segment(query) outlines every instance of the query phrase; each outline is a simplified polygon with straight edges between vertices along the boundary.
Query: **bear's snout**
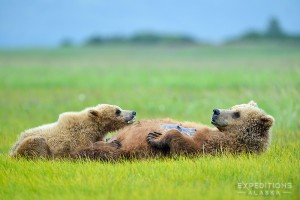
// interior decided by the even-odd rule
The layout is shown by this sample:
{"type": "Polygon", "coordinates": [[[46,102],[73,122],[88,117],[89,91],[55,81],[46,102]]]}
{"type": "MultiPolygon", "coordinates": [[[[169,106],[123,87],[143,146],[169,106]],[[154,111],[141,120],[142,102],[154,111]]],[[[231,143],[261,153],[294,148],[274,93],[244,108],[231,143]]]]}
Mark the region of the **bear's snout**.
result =
{"type": "Polygon", "coordinates": [[[135,122],[136,118],[136,111],[129,111],[128,113],[128,110],[126,116],[125,120],[128,124],[131,123],[135,122]]]}
{"type": "Polygon", "coordinates": [[[213,115],[217,115],[216,116],[220,114],[220,110],[218,109],[213,109],[213,115]]]}
{"type": "Polygon", "coordinates": [[[220,110],[218,109],[213,109],[212,121],[211,122],[213,125],[218,126],[218,125],[217,121],[216,121],[218,117],[220,114],[220,110]]]}

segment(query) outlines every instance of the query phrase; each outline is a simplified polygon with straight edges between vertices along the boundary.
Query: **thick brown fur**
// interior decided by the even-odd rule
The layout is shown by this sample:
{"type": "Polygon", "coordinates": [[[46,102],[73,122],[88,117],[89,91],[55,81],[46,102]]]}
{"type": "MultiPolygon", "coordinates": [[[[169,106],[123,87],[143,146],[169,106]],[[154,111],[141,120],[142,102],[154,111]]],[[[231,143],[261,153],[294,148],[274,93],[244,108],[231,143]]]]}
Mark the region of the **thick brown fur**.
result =
{"type": "MultiPolygon", "coordinates": [[[[116,140],[121,143],[122,147],[117,150],[113,150],[111,159],[115,160],[121,157],[130,158],[147,158],[161,155],[165,156],[172,155],[182,155],[215,154],[225,152],[236,154],[244,152],[253,153],[260,153],[266,151],[270,143],[270,129],[274,121],[273,117],[267,114],[257,106],[255,102],[252,101],[247,104],[238,105],[226,110],[216,110],[212,120],[212,122],[217,128],[211,128],[207,126],[190,122],[180,122],[169,119],[165,119],[143,120],[135,123],[120,130],[119,133],[111,140],[116,140]],[[188,128],[195,128],[196,132],[193,136],[189,136],[182,133],[175,129],[165,130],[161,124],[173,124],[188,128]]],[[[93,146],[82,149],[74,153],[74,155],[84,155],[92,159],[107,160],[107,154],[104,156],[98,153],[96,157],[94,152],[101,152],[101,150],[107,148],[97,144],[97,147],[93,146]]]]}
{"type": "MultiPolygon", "coordinates": [[[[14,157],[24,156],[29,158],[38,157],[64,157],[69,156],[70,152],[75,151],[76,149],[91,145],[95,142],[103,139],[108,132],[115,131],[128,125],[134,122],[135,118],[135,111],[122,110],[117,106],[105,104],[100,104],[94,107],[87,108],[79,112],[67,112],[60,115],[57,122],[50,124],[48,124],[24,131],[17,142],[12,149],[10,155],[14,157]]],[[[110,146],[114,148],[114,144],[110,146]]]]}

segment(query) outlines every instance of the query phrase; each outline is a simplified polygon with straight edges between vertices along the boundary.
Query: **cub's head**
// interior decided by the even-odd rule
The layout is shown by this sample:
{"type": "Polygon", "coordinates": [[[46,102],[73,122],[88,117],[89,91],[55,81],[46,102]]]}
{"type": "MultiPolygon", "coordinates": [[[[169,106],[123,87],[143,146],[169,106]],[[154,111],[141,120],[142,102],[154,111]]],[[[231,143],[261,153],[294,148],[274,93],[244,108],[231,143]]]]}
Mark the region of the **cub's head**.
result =
{"type": "Polygon", "coordinates": [[[136,116],[136,112],[134,111],[127,110],[123,110],[119,107],[114,105],[104,104],[100,104],[96,106],[91,108],[87,108],[88,116],[92,121],[96,122],[99,126],[109,130],[110,131],[114,131],[134,122],[135,122],[136,116]]]}
{"type": "Polygon", "coordinates": [[[221,131],[225,133],[227,132],[241,134],[251,135],[262,136],[266,135],[273,124],[274,120],[273,116],[268,115],[261,109],[257,105],[254,101],[251,101],[247,104],[243,104],[234,106],[229,109],[213,109],[212,121],[211,123],[215,126],[221,131]]]}

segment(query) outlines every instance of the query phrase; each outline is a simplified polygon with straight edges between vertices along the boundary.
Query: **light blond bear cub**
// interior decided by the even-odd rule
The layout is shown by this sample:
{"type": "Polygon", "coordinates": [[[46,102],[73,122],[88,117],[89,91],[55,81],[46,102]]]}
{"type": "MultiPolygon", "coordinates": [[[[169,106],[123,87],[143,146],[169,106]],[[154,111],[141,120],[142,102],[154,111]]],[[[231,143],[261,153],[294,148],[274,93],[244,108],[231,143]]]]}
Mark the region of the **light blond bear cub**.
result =
{"type": "MultiPolygon", "coordinates": [[[[60,114],[57,122],[51,123],[27,130],[21,133],[20,137],[16,144],[13,147],[10,154],[13,157],[25,157],[29,158],[38,157],[68,157],[72,151],[89,145],[97,141],[102,140],[107,133],[118,130],[135,121],[136,111],[122,110],[119,106],[104,104],[100,104],[94,107],[87,108],[79,112],[68,112],[60,114]]],[[[115,145],[114,143],[110,143],[111,145],[115,145]]]]}

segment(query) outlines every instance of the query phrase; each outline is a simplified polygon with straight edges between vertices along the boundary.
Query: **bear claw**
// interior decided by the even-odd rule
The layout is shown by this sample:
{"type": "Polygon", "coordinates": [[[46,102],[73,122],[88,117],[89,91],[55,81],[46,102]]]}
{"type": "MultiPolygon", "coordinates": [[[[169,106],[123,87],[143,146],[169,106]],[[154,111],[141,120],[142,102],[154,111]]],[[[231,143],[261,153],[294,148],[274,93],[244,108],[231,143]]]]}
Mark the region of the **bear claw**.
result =
{"type": "Polygon", "coordinates": [[[147,137],[146,139],[149,144],[150,144],[154,141],[153,140],[158,138],[163,134],[156,132],[150,132],[147,137]]]}

